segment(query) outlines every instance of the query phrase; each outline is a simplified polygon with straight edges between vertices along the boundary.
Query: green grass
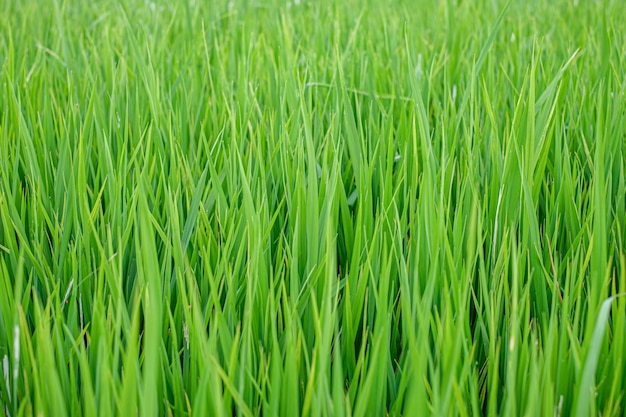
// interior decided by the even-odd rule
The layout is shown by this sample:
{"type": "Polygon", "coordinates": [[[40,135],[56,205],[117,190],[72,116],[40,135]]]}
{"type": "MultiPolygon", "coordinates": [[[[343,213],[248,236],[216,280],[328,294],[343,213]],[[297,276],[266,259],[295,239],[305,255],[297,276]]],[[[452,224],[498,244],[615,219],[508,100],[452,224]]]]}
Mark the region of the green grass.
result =
{"type": "Polygon", "coordinates": [[[563,0],[316,1],[0,0],[0,362],[0,415],[12,416],[254,416],[515,415],[538,416],[623,416],[626,409],[626,180],[626,11],[621,1],[563,0]]]}

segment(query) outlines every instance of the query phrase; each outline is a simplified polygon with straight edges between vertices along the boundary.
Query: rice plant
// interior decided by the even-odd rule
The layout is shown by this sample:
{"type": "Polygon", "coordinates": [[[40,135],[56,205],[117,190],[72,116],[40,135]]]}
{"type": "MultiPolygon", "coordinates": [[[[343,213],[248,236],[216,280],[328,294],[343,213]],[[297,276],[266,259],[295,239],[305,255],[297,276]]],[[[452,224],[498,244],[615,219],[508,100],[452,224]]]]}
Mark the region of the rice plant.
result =
{"type": "Polygon", "coordinates": [[[232,0],[0,0],[0,362],[0,414],[7,416],[516,416],[623,416],[626,411],[626,8],[620,0],[232,0]]]}

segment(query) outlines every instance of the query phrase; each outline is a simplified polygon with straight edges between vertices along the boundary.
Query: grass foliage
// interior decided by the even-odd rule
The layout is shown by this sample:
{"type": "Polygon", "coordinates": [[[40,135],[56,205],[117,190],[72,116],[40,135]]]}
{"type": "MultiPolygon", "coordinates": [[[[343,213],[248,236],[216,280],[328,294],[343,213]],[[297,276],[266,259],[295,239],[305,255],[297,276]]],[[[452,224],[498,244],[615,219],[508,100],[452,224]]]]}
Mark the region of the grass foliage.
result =
{"type": "Polygon", "coordinates": [[[284,416],[454,415],[623,416],[626,408],[626,261],[626,12],[621,1],[565,0],[314,1],[0,0],[0,361],[0,415],[109,416],[119,415],[284,416]]]}

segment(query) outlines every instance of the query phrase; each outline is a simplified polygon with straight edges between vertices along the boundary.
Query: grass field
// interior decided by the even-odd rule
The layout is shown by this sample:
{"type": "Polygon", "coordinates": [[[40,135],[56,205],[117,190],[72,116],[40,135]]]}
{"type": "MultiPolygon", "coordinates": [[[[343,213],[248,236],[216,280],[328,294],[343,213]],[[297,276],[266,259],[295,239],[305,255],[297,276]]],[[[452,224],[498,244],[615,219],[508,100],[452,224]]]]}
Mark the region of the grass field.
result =
{"type": "Polygon", "coordinates": [[[254,0],[224,1],[178,0],[0,0],[0,362],[0,413],[9,416],[398,416],[623,416],[626,411],[626,21],[623,1],[563,0],[395,0],[254,0]]]}

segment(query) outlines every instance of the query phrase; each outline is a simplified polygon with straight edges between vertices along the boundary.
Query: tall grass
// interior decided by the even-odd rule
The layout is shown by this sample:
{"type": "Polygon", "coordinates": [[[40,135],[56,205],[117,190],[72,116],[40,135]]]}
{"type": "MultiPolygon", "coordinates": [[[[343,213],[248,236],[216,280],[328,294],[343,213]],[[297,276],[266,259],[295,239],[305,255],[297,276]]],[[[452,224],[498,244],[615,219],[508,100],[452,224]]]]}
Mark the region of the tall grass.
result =
{"type": "Polygon", "coordinates": [[[626,412],[626,177],[626,13],[621,1],[472,1],[286,1],[0,0],[0,351],[4,380],[0,380],[0,410],[7,416],[123,415],[284,416],[456,415],[621,416],[626,412]]]}

